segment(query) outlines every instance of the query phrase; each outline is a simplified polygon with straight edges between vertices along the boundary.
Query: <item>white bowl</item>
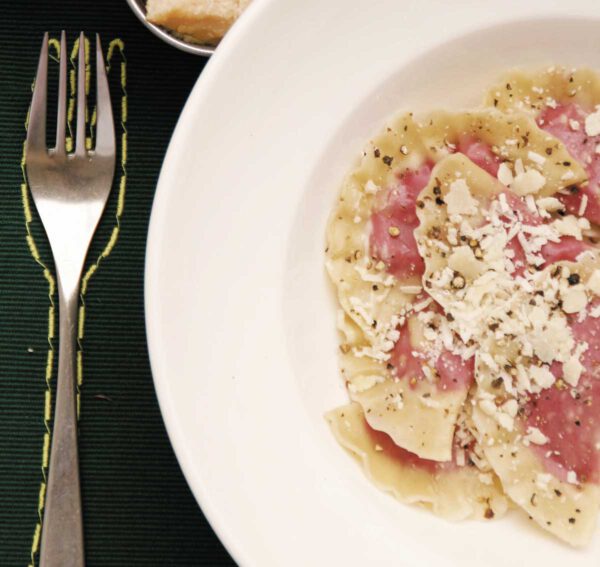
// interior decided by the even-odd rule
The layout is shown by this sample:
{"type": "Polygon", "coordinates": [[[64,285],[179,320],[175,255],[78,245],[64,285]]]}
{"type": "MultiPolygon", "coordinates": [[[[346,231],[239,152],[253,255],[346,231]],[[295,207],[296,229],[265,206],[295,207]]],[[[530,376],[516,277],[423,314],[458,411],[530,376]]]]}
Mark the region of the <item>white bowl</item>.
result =
{"type": "Polygon", "coordinates": [[[516,513],[496,522],[447,523],[416,507],[405,506],[377,490],[333,439],[322,417],[324,412],[347,400],[337,367],[334,301],[323,271],[324,228],[343,175],[355,162],[365,141],[382,126],[386,117],[403,108],[455,107],[478,102],[483,88],[508,66],[556,63],[600,66],[600,10],[594,0],[466,0],[452,3],[440,0],[264,0],[253,3],[238,27],[228,34],[199,79],[180,118],[161,171],[150,227],[146,273],[146,313],[150,354],[157,393],[171,441],[188,482],[207,517],[235,559],[244,566],[369,565],[442,565],[499,567],[504,565],[597,566],[600,562],[600,536],[585,550],[575,551],[546,536],[516,513]]]}

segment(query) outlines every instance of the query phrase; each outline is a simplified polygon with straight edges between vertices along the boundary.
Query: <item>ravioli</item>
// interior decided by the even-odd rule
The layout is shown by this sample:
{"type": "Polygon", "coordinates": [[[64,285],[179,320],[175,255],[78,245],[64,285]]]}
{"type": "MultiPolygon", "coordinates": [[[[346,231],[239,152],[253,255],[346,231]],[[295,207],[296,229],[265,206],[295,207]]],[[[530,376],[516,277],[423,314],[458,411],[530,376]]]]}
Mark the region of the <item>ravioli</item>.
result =
{"type": "MultiPolygon", "coordinates": [[[[474,398],[473,418],[479,440],[492,467],[501,480],[506,493],[542,527],[570,544],[578,546],[586,543],[593,534],[600,505],[600,417],[597,406],[600,395],[600,346],[597,341],[600,331],[600,302],[595,281],[600,281],[598,263],[568,263],[562,262],[548,267],[531,280],[539,297],[548,295],[555,304],[569,305],[566,315],[561,308],[556,309],[554,318],[564,331],[561,345],[551,344],[550,348],[556,350],[551,359],[535,348],[531,356],[524,354],[524,344],[511,344],[507,348],[491,342],[477,352],[477,393],[474,398]],[[575,303],[571,296],[577,296],[579,303],[575,303]]],[[[536,320],[530,315],[540,309],[540,305],[532,305],[526,321],[536,320]]],[[[553,317],[546,317],[550,327],[553,317]]]]}
{"type": "Polygon", "coordinates": [[[472,338],[473,330],[482,327],[481,293],[493,284],[496,291],[508,287],[508,293],[512,290],[514,277],[527,270],[536,270],[558,260],[574,260],[582,253],[594,250],[594,238],[585,233],[592,227],[586,219],[555,212],[564,212],[556,198],[530,194],[524,197],[516,195],[500,182],[460,153],[446,158],[436,166],[432,174],[432,180],[419,196],[421,207],[417,208],[420,223],[415,235],[421,255],[425,263],[424,279],[428,293],[456,318],[453,327],[464,326],[459,332],[465,342],[472,338]]]}
{"type": "Polygon", "coordinates": [[[370,428],[359,404],[354,403],[336,409],[328,413],[326,417],[336,438],[360,463],[371,480],[383,490],[389,492],[402,502],[425,506],[441,517],[451,520],[460,520],[476,517],[489,519],[502,516],[510,505],[504,496],[499,482],[483,458],[481,450],[465,428],[464,450],[457,439],[454,461],[444,463],[420,459],[413,454],[398,447],[386,434],[370,428]]]}
{"type": "Polygon", "coordinates": [[[492,109],[455,113],[440,111],[434,112],[423,119],[420,133],[432,157],[437,156],[436,162],[451,153],[462,154],[494,177],[501,175],[504,184],[517,194],[524,195],[531,193],[550,196],[560,188],[584,181],[587,175],[581,165],[572,160],[565,146],[559,141],[546,135],[529,116],[518,113],[507,115],[492,109]],[[570,179],[563,180],[566,173],[570,179]]]}
{"type": "Polygon", "coordinates": [[[599,355],[587,359],[584,367],[580,361],[582,345],[594,355],[600,347],[591,346],[600,334],[600,308],[588,316],[593,323],[585,323],[587,301],[584,277],[598,261],[593,242],[586,242],[584,234],[589,227],[588,220],[568,215],[554,217],[542,208],[549,203],[546,197],[530,198],[530,208],[522,198],[510,193],[494,178],[462,156],[449,156],[433,170],[434,181],[419,195],[425,206],[420,211],[421,223],[415,235],[426,265],[424,279],[426,288],[452,318],[447,325],[467,343],[476,343],[476,381],[474,419],[477,435],[494,471],[499,475],[507,494],[544,528],[576,546],[589,540],[598,514],[597,484],[600,465],[600,419],[595,408],[600,399],[599,355]],[[534,451],[518,444],[529,433],[541,445],[551,427],[558,455],[539,464],[534,451]],[[564,485],[569,472],[561,460],[569,451],[580,459],[585,456],[585,466],[569,469],[572,477],[593,481],[581,486],[564,485]],[[576,374],[582,374],[583,403],[571,402],[576,374]],[[562,394],[555,391],[552,371],[561,375],[566,368],[562,394]],[[527,426],[518,432],[515,425],[521,412],[529,417],[527,426]],[[578,263],[561,262],[566,256],[578,263]],[[557,462],[565,470],[561,479],[557,462]],[[530,399],[523,403],[523,391],[530,399]],[[579,231],[564,230],[571,225],[579,231]]]}
{"type": "MultiPolygon", "coordinates": [[[[485,98],[488,107],[460,112],[438,111],[423,115],[401,114],[368,144],[356,168],[346,178],[327,227],[326,268],[337,293],[341,372],[352,403],[327,415],[338,441],[359,459],[373,482],[405,502],[423,503],[435,513],[456,519],[481,515],[487,508],[472,503],[469,495],[493,495],[511,499],[545,529],[574,546],[589,542],[598,510],[600,423],[593,415],[600,398],[595,368],[600,366],[600,348],[585,348],[600,331],[600,299],[591,299],[588,279],[600,289],[600,276],[588,271],[598,263],[600,200],[596,217],[595,153],[600,181],[600,107],[594,111],[598,79],[575,73],[573,80],[557,69],[532,76],[514,75],[503,84],[505,92],[485,98]],[[457,439],[468,427],[489,477],[457,463],[457,439]],[[572,386],[555,394],[554,383],[563,383],[566,377],[579,376],[586,393],[584,402],[569,406],[572,386]],[[559,299],[552,304],[541,284],[561,277],[571,278],[568,288],[553,290],[559,299]],[[559,436],[548,424],[561,420],[561,414],[575,416],[559,436]],[[570,107],[561,101],[573,81],[577,90],[570,107]],[[506,458],[508,445],[516,440],[525,444],[506,458]],[[598,142],[586,129],[594,128],[598,109],[598,142]],[[542,449],[542,438],[554,447],[548,457],[542,449]],[[531,493],[531,479],[546,488],[531,493]],[[520,392],[524,384],[532,388],[524,399],[520,392]],[[590,504],[573,507],[579,498],[590,504]],[[531,93],[544,96],[532,103],[531,93]],[[579,132],[570,120],[581,122],[579,132]]],[[[504,509],[487,506],[496,516],[504,509]]]]}
{"type": "Polygon", "coordinates": [[[348,382],[350,397],[361,404],[370,426],[377,430],[384,431],[391,437],[395,444],[425,459],[434,459],[438,461],[450,461],[452,454],[452,442],[457,418],[474,379],[473,370],[473,357],[465,360],[451,351],[453,338],[446,337],[450,344],[444,345],[441,340],[436,344],[437,335],[428,341],[429,325],[438,323],[444,316],[441,309],[430,298],[408,306],[398,331],[399,336],[392,349],[386,366],[377,368],[367,362],[356,364],[355,355],[346,355],[342,363],[342,370],[348,382]]]}
{"type": "MultiPolygon", "coordinates": [[[[600,223],[600,79],[596,73],[588,69],[569,69],[554,66],[539,72],[514,71],[506,75],[500,83],[490,89],[485,98],[485,104],[516,115],[528,114],[535,119],[540,128],[564,143],[572,157],[585,168],[587,178],[582,184],[573,177],[568,190],[560,198],[569,213],[584,216],[594,223],[600,223]]],[[[561,159],[551,154],[549,157],[557,162],[561,159]]]]}

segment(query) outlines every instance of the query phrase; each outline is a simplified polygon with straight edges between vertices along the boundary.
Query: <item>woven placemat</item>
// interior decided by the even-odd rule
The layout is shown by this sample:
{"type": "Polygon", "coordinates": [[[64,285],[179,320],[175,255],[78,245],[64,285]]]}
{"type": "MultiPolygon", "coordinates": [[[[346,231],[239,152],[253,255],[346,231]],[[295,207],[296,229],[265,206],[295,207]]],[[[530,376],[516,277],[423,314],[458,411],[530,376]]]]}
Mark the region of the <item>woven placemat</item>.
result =
{"type": "MultiPolygon", "coordinates": [[[[153,388],[147,352],[143,306],[143,270],[148,221],[156,183],[163,156],[180,111],[205,61],[178,51],[161,42],[139,23],[124,0],[58,0],[51,2],[22,0],[3,4],[0,34],[0,392],[0,566],[37,565],[52,409],[52,394],[56,376],[57,318],[52,259],[46,239],[24,182],[22,163],[25,124],[43,31],[55,37],[65,28],[71,48],[80,30],[101,34],[105,53],[110,62],[110,77],[119,141],[119,161],[110,202],[88,256],[82,293],[84,305],[80,322],[80,450],[87,565],[233,565],[200,511],[183,478],[167,438],[153,388]]],[[[56,55],[56,43],[50,49],[56,55]]]]}

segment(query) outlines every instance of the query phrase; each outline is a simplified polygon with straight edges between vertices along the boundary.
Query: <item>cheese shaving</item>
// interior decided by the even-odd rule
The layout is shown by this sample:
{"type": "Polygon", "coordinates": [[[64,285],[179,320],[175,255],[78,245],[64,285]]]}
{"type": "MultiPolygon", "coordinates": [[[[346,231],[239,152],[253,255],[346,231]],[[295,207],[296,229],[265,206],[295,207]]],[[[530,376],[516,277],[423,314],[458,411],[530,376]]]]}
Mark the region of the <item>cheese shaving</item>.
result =
{"type": "Polygon", "coordinates": [[[445,198],[449,215],[472,215],[476,213],[478,209],[478,203],[472,196],[470,192],[469,187],[464,179],[458,179],[451,184],[450,189],[445,198]]]}
{"type": "Polygon", "coordinates": [[[596,136],[600,134],[600,110],[597,109],[596,111],[588,115],[585,120],[585,131],[588,136],[596,136]]]}

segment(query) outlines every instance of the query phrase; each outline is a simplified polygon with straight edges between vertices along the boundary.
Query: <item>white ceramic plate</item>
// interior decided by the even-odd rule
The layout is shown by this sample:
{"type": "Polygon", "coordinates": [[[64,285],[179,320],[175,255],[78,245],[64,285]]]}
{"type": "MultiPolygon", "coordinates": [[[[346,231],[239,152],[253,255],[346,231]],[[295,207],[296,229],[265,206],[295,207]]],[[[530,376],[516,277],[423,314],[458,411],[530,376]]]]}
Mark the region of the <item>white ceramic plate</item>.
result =
{"type": "Polygon", "coordinates": [[[347,400],[337,371],[333,300],[323,270],[324,227],[343,175],[356,160],[362,146],[389,115],[403,108],[453,107],[476,102],[483,88],[508,66],[554,63],[600,65],[600,7],[595,0],[368,0],[264,0],[255,2],[227,37],[202,74],[184,110],[165,159],[152,216],[147,256],[146,305],[149,346],[156,387],[168,432],[188,482],[211,523],[237,561],[244,566],[487,565],[597,566],[600,562],[600,532],[589,549],[576,552],[544,535],[516,514],[495,523],[449,523],[399,503],[372,486],[349,456],[335,443],[322,417],[325,411],[347,400]]]}

